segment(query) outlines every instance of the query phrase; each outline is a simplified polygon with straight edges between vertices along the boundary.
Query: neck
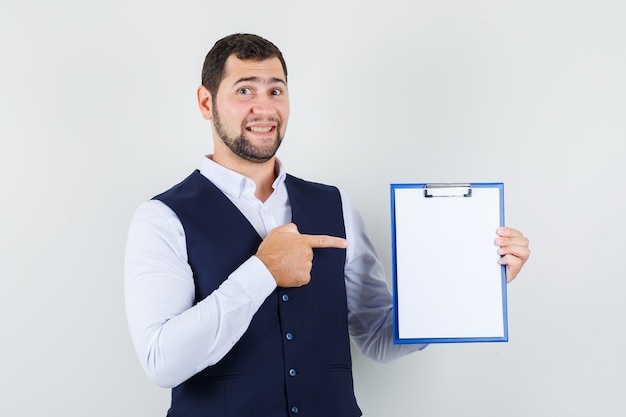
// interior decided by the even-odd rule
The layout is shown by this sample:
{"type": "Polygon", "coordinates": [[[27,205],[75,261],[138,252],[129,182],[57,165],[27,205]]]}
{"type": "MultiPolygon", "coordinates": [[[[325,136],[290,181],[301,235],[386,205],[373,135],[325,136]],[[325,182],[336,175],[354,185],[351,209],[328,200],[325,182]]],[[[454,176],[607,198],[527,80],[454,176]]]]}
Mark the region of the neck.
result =
{"type": "Polygon", "coordinates": [[[245,176],[249,178],[255,182],[256,186],[255,196],[262,202],[266,201],[273,192],[273,184],[277,176],[275,169],[276,165],[275,156],[265,162],[254,162],[246,160],[230,153],[226,154],[215,152],[212,159],[217,163],[229,169],[245,176]]]}

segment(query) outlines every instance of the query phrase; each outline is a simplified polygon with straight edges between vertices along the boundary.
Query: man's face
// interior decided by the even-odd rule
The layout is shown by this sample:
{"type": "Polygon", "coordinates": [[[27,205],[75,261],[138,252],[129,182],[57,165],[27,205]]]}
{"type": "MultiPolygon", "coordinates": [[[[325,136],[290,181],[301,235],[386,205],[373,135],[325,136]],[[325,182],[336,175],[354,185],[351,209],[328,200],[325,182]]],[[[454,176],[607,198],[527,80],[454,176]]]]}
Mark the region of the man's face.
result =
{"type": "Polygon", "coordinates": [[[233,56],[228,57],[225,67],[224,75],[211,109],[214,132],[235,155],[252,162],[265,162],[274,156],[284,136],[289,115],[289,103],[286,79],[279,58],[272,58],[261,61],[248,60],[242,61],[233,56]]]}

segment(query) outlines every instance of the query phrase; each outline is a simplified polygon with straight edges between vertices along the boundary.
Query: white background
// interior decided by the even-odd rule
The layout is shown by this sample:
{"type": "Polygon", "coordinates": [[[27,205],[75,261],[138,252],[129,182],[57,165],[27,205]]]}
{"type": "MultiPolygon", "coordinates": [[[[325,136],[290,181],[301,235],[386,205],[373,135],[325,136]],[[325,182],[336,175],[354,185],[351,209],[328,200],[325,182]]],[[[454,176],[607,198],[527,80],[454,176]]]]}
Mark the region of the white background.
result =
{"type": "Polygon", "coordinates": [[[292,115],[281,157],[293,175],[343,186],[358,204],[389,274],[390,254],[389,183],[405,182],[504,181],[507,223],[530,236],[533,253],[521,276],[509,286],[509,344],[438,345],[389,364],[377,364],[354,352],[356,393],[365,416],[616,416],[626,409],[624,344],[626,276],[624,271],[626,122],[626,5],[622,0],[503,0],[273,1],[27,1],[3,0],[0,7],[0,177],[2,182],[0,228],[0,416],[165,416],[170,392],[151,385],[143,373],[131,345],[125,321],[122,286],[123,254],[128,223],[136,206],[185,177],[211,149],[210,126],[200,117],[194,98],[204,56],[218,38],[236,31],[255,32],[272,40],[283,50],[289,66],[292,115]]]}

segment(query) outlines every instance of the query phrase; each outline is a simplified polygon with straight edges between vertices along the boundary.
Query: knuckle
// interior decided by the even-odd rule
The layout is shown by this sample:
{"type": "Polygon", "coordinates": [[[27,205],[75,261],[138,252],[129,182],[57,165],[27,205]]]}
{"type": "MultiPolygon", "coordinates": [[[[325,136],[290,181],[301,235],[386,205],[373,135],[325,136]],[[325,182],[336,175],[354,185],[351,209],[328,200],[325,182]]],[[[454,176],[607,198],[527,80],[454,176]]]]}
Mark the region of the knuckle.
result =
{"type": "Polygon", "coordinates": [[[310,274],[304,273],[299,277],[298,282],[298,286],[302,286],[306,285],[310,282],[311,278],[310,274]]]}
{"type": "Polygon", "coordinates": [[[311,247],[308,245],[304,244],[299,246],[299,255],[304,258],[307,259],[312,259],[313,255],[313,251],[311,247]]]}

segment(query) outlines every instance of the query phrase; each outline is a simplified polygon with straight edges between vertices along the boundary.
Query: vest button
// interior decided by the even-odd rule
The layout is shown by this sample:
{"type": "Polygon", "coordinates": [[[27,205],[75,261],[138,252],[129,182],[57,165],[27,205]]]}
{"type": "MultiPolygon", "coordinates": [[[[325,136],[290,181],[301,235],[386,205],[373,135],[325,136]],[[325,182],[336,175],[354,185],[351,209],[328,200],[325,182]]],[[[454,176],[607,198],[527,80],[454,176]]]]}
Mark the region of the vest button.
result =
{"type": "Polygon", "coordinates": [[[297,414],[299,411],[298,407],[294,406],[291,407],[291,412],[295,414],[297,414]]]}
{"type": "Polygon", "coordinates": [[[283,294],[281,298],[283,299],[281,300],[285,302],[289,300],[289,296],[287,294],[283,294]]]}
{"type": "Polygon", "coordinates": [[[289,375],[293,377],[296,376],[297,373],[295,369],[290,369],[289,371],[289,375]]]}
{"type": "Polygon", "coordinates": [[[293,339],[293,334],[289,332],[285,334],[286,339],[290,341],[293,339]]]}

